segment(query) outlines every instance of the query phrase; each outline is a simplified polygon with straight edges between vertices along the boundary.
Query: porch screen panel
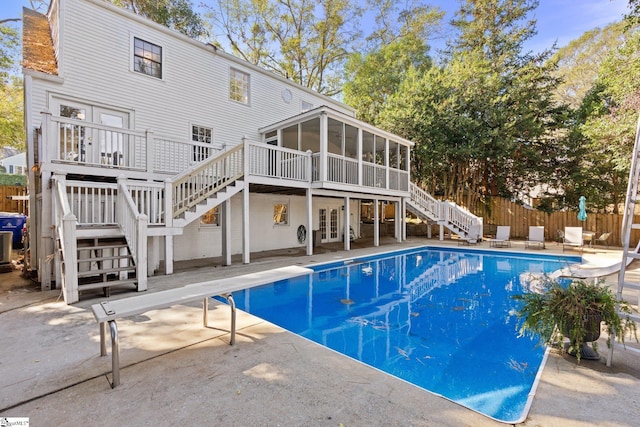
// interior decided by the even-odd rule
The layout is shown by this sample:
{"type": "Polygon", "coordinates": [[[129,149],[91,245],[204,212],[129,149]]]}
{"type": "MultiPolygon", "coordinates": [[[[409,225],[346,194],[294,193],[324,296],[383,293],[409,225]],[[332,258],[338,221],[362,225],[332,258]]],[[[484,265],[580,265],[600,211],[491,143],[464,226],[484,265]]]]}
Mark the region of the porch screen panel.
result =
{"type": "Polygon", "coordinates": [[[313,153],[318,153],[320,150],[320,118],[316,118],[305,122],[301,123],[301,151],[305,151],[309,150],[313,153]]]}
{"type": "Polygon", "coordinates": [[[328,118],[328,152],[332,154],[341,155],[343,154],[342,146],[343,136],[343,123],[338,121],[334,119],[328,118]]]}
{"type": "Polygon", "coordinates": [[[282,146],[286,148],[297,150],[299,149],[298,144],[298,124],[282,129],[282,146]]]}

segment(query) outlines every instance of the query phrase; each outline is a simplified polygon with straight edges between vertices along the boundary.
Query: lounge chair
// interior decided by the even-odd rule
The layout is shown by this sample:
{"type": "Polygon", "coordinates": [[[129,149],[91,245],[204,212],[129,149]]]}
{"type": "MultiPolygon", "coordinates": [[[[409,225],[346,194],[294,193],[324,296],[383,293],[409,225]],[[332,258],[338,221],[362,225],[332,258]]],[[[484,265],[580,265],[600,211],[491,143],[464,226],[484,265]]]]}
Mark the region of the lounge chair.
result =
{"type": "Polygon", "coordinates": [[[595,240],[596,245],[597,244],[606,245],[606,246],[608,250],[608,246],[609,246],[607,241],[611,234],[610,232],[606,232],[602,234],[595,240]]]}
{"type": "Polygon", "coordinates": [[[469,231],[466,237],[461,237],[457,244],[463,244],[469,245],[472,244],[478,244],[482,242],[482,224],[476,224],[469,227],[469,231]]]}
{"type": "Polygon", "coordinates": [[[531,247],[536,247],[541,249],[545,249],[544,232],[544,226],[529,226],[529,234],[528,238],[525,242],[525,249],[531,247]]]}
{"type": "Polygon", "coordinates": [[[582,227],[565,227],[564,233],[563,246],[563,253],[565,248],[566,247],[574,247],[582,249],[583,247],[583,231],[582,227]]]}
{"type": "Polygon", "coordinates": [[[497,229],[495,238],[489,240],[490,246],[495,247],[511,247],[510,240],[510,226],[498,226],[497,229]]]}

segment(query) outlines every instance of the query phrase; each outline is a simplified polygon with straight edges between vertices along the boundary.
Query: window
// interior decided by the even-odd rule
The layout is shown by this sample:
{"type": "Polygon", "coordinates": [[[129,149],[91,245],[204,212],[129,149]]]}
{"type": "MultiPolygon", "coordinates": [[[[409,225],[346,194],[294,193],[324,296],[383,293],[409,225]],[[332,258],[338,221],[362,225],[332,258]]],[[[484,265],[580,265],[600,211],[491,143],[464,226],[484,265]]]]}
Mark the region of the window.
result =
{"type": "Polygon", "coordinates": [[[134,37],[134,71],[162,79],[162,48],[156,45],[134,37]]]}
{"type": "Polygon", "coordinates": [[[288,225],[288,204],[284,203],[275,203],[274,206],[273,221],[274,225],[288,225]]]}
{"type": "Polygon", "coordinates": [[[244,104],[249,104],[249,75],[236,69],[231,68],[230,73],[230,99],[240,102],[244,104]]]}
{"type": "Polygon", "coordinates": [[[206,225],[219,226],[220,224],[220,216],[219,207],[217,206],[208,211],[201,217],[200,222],[201,225],[206,225]]]}
{"type": "Polygon", "coordinates": [[[303,113],[312,109],[313,109],[313,104],[305,101],[303,100],[301,103],[301,112],[303,113]]]}
{"type": "Polygon", "coordinates": [[[193,146],[193,159],[195,162],[199,162],[208,158],[211,156],[211,147],[203,145],[212,143],[212,128],[204,127],[196,125],[191,125],[191,140],[198,144],[193,146]]]}

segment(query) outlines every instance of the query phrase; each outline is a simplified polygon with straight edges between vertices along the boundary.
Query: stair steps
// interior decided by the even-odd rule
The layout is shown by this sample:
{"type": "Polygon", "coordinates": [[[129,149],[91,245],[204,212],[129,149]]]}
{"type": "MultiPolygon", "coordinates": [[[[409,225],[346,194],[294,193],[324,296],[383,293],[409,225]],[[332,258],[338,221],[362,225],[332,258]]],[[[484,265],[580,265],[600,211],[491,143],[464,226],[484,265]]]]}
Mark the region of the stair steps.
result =
{"type": "Polygon", "coordinates": [[[113,232],[106,233],[107,237],[83,237],[78,239],[77,248],[78,257],[77,261],[78,267],[78,291],[80,292],[97,289],[102,289],[107,298],[110,294],[110,289],[114,287],[131,286],[135,289],[137,285],[135,261],[123,236],[115,237],[113,232]]]}

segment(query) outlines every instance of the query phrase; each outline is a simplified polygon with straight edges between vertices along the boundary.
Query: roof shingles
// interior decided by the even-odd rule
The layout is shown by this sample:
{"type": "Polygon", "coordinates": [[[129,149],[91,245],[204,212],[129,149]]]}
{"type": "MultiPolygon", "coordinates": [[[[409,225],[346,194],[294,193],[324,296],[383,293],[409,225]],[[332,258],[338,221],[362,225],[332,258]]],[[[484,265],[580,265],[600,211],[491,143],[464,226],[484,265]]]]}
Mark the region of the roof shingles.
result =
{"type": "Polygon", "coordinates": [[[27,8],[23,8],[23,67],[33,70],[53,75],[58,75],[58,69],[48,20],[46,16],[27,8]]]}

